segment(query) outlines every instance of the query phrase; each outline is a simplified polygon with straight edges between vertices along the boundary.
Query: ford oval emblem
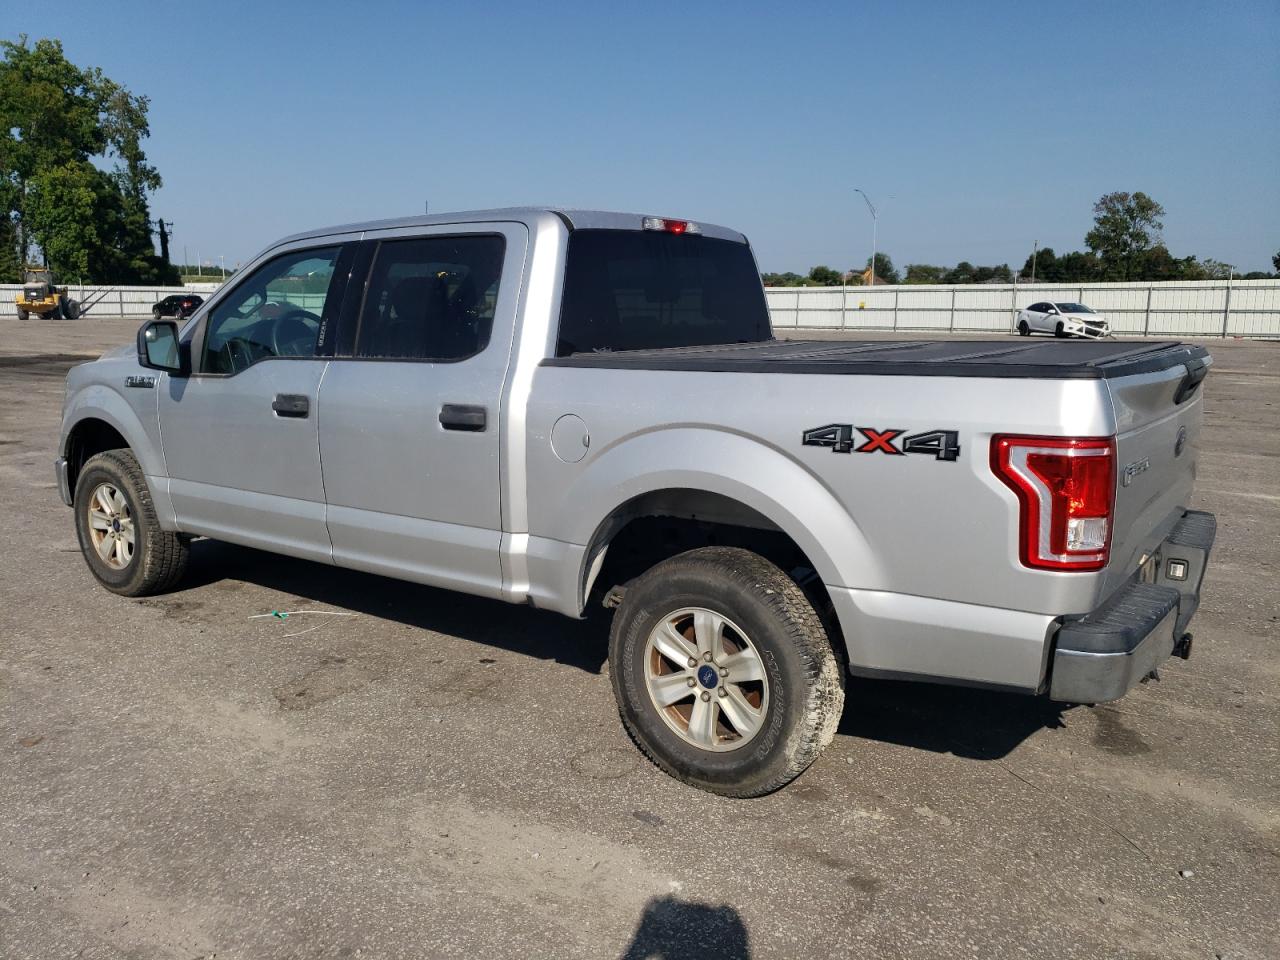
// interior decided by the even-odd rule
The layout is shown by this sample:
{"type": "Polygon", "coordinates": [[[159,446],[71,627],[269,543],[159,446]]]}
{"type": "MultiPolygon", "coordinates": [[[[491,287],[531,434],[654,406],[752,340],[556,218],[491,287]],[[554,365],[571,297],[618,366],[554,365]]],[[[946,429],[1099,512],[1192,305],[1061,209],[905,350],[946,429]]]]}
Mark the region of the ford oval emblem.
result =
{"type": "Polygon", "coordinates": [[[1187,431],[1185,426],[1181,426],[1178,431],[1175,444],[1175,457],[1181,456],[1185,447],[1187,436],[1187,431]]]}

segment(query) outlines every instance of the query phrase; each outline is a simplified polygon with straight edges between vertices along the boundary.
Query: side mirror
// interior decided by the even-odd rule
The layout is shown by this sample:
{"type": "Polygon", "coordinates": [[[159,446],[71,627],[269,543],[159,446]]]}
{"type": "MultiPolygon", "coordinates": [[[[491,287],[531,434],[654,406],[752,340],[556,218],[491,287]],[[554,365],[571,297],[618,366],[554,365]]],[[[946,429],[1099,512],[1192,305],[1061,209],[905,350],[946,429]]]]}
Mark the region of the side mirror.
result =
{"type": "Polygon", "coordinates": [[[137,348],[138,360],[143,367],[164,371],[176,376],[187,376],[189,372],[189,363],[184,362],[186,358],[179,340],[177,323],[170,320],[155,320],[147,323],[139,330],[137,338],[137,348]]]}

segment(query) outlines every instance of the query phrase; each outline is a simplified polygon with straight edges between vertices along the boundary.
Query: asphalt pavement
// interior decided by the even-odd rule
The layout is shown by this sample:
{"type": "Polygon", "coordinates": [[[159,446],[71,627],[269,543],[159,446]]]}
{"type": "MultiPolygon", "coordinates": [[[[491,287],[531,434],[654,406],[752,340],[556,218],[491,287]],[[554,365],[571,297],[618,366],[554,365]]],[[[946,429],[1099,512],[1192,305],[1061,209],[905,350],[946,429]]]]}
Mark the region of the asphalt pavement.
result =
{"type": "Polygon", "coordinates": [[[172,594],[130,601],[98,588],[78,554],[71,514],[58,500],[51,469],[67,367],[133,335],[134,322],[88,321],[5,326],[0,357],[0,658],[0,957],[8,958],[690,958],[1273,958],[1280,955],[1280,589],[1280,342],[1208,342],[1216,362],[1207,384],[1203,452],[1194,507],[1215,511],[1220,529],[1194,630],[1194,655],[1113,705],[1068,708],[1013,695],[894,682],[851,681],[838,738],[792,786],[763,799],[738,802],[691,790],[649,766],[623,733],[608,686],[605,611],[580,621],[208,541],[194,543],[190,577],[172,594]]]}

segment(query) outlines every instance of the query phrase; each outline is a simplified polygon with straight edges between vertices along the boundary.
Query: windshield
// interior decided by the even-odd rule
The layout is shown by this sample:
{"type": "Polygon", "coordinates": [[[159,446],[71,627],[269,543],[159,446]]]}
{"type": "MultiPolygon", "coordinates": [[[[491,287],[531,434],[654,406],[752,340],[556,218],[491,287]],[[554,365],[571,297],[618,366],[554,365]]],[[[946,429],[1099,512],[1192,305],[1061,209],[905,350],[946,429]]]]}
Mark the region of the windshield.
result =
{"type": "Polygon", "coordinates": [[[581,229],[573,232],[569,238],[557,357],[580,352],[648,349],[771,340],[772,336],[766,303],[753,255],[745,243],[686,234],[678,235],[653,231],[581,229]]]}
{"type": "Polygon", "coordinates": [[[1060,303],[1054,304],[1060,312],[1065,313],[1093,314],[1093,311],[1088,307],[1079,303],[1060,303]]]}

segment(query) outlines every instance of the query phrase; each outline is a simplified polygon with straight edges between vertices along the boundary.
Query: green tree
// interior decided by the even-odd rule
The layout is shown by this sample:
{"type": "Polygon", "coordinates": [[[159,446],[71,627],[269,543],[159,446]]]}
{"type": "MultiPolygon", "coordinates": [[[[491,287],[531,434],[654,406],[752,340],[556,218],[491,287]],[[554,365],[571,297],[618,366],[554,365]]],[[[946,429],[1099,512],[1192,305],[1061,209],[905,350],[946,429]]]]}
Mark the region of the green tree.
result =
{"type": "Polygon", "coordinates": [[[909,284],[938,284],[943,282],[943,277],[947,271],[945,267],[926,264],[907,264],[904,283],[909,284]]]}
{"type": "Polygon", "coordinates": [[[1029,281],[1034,278],[1036,282],[1056,282],[1056,275],[1058,271],[1057,258],[1052,247],[1045,247],[1028,255],[1020,272],[1022,278],[1029,281]]]}
{"type": "Polygon", "coordinates": [[[843,274],[823,264],[812,268],[809,273],[808,278],[812,285],[823,286],[839,286],[843,284],[843,274]]]}
{"type": "Polygon", "coordinates": [[[1158,242],[1165,211],[1159,203],[1144,193],[1113,192],[1102,196],[1094,205],[1094,227],[1086,234],[1085,243],[1101,262],[1105,279],[1135,280],[1135,259],[1158,242]]]}
{"type": "Polygon", "coordinates": [[[134,95],[95,68],[81,68],[66,60],[60,41],[43,38],[30,45],[24,35],[17,43],[0,40],[0,201],[11,225],[13,251],[20,262],[29,258],[35,250],[60,274],[89,281],[143,282],[177,278],[153,253],[147,195],[161,184],[158,172],[147,161],[140,143],[148,137],[147,98],[134,95]]]}
{"type": "MultiPolygon", "coordinates": [[[[877,283],[892,284],[898,284],[901,278],[889,255],[883,252],[876,252],[875,259],[874,279],[877,283]]],[[[870,256],[865,263],[862,272],[866,271],[872,265],[870,256]]]]}
{"type": "Polygon", "coordinates": [[[1272,257],[1273,266],[1277,273],[1280,274],[1280,251],[1277,251],[1272,257]]]}

